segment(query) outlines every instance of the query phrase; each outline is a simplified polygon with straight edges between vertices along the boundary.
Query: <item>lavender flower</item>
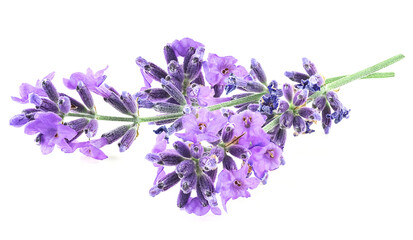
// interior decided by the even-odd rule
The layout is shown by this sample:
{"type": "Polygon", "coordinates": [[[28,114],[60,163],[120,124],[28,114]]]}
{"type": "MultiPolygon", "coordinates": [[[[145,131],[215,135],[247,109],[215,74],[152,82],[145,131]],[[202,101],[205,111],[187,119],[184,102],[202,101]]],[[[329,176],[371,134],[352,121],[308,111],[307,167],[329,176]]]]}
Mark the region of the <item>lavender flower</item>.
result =
{"type": "Polygon", "coordinates": [[[316,68],[314,64],[309,60],[307,58],[303,58],[302,60],[303,62],[303,66],[307,74],[302,73],[298,72],[290,71],[285,72],[285,76],[289,78],[289,79],[298,83],[294,86],[299,89],[306,89],[309,91],[309,95],[311,95],[315,92],[320,90],[320,88],[324,83],[325,81],[323,77],[318,73],[316,68]]]}

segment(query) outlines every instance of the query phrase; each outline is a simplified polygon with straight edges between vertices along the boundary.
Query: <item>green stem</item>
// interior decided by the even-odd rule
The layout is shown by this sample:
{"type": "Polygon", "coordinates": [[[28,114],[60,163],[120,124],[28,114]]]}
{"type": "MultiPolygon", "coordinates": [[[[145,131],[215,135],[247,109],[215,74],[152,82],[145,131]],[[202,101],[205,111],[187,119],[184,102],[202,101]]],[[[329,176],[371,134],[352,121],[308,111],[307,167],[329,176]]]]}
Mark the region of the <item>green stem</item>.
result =
{"type": "Polygon", "coordinates": [[[99,120],[114,121],[129,122],[133,122],[137,123],[138,122],[138,118],[130,117],[119,117],[113,116],[97,115],[77,113],[69,113],[65,116],[74,117],[79,117],[95,119],[99,120]]]}
{"type": "Polygon", "coordinates": [[[222,108],[234,106],[241,104],[250,102],[254,102],[258,101],[261,97],[267,93],[267,91],[264,92],[255,94],[245,97],[237,99],[232,100],[227,102],[225,102],[207,107],[208,110],[211,111],[217,110],[222,108]]]}
{"type": "MultiPolygon", "coordinates": [[[[367,76],[361,78],[361,79],[378,78],[388,78],[396,76],[394,72],[380,72],[378,73],[374,73],[367,76]]],[[[329,84],[336,81],[340,79],[349,76],[347,75],[342,75],[344,76],[335,77],[326,79],[325,82],[325,84],[329,84]]]]}
{"type": "Polygon", "coordinates": [[[266,132],[268,132],[272,130],[279,122],[280,115],[276,116],[275,116],[273,120],[268,123],[268,124],[263,127],[263,130],[266,132]]]}

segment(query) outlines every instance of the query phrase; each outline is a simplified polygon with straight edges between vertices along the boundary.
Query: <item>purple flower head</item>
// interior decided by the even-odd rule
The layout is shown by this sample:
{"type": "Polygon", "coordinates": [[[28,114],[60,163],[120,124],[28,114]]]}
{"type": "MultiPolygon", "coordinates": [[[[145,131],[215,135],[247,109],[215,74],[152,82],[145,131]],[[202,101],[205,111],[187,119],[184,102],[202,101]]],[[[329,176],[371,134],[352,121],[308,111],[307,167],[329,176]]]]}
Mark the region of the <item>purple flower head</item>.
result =
{"type": "Polygon", "coordinates": [[[54,71],[46,76],[41,80],[37,80],[35,87],[27,83],[24,83],[20,85],[19,90],[20,98],[16,97],[11,97],[13,101],[19,102],[24,104],[29,102],[29,95],[32,93],[42,97],[47,97],[47,95],[42,86],[43,79],[44,80],[52,80],[55,74],[54,71]]]}
{"type": "Polygon", "coordinates": [[[42,154],[48,154],[52,152],[55,145],[61,148],[70,148],[67,142],[74,138],[77,134],[77,132],[68,126],[63,125],[61,122],[62,120],[57,114],[48,112],[49,113],[38,112],[35,116],[35,120],[28,123],[25,128],[25,133],[31,135],[35,134],[39,134],[37,140],[41,148],[42,154]]]}
{"type": "Polygon", "coordinates": [[[206,78],[208,82],[209,82],[211,86],[219,85],[224,86],[225,84],[225,80],[232,72],[235,76],[242,77],[248,75],[247,70],[243,67],[239,65],[235,65],[238,60],[231,56],[220,57],[215,54],[209,54],[207,62],[204,62],[204,70],[206,73],[206,78]]]}
{"type": "Polygon", "coordinates": [[[248,174],[249,168],[248,164],[244,164],[244,166],[238,170],[228,171],[230,170],[223,169],[220,174],[219,173],[217,187],[216,191],[220,193],[221,198],[223,207],[226,212],[226,204],[229,199],[236,199],[240,197],[244,197],[246,198],[250,197],[250,192],[249,194],[248,189],[252,189],[256,188],[259,184],[260,180],[254,177],[247,178],[248,174]]]}
{"type": "Polygon", "coordinates": [[[189,48],[191,47],[195,49],[196,49],[199,47],[204,47],[204,45],[189,38],[184,38],[180,40],[175,40],[171,45],[176,54],[182,57],[185,57],[187,53],[189,48]]]}
{"type": "Polygon", "coordinates": [[[263,180],[267,172],[277,169],[281,163],[280,159],[281,159],[282,152],[281,148],[274,144],[275,143],[270,142],[269,144],[263,147],[257,146],[251,149],[252,155],[249,160],[249,164],[251,165],[255,175],[259,179],[263,180]]]}
{"type": "Polygon", "coordinates": [[[62,148],[62,151],[67,153],[71,153],[79,149],[80,152],[89,157],[93,158],[97,160],[102,160],[108,158],[105,154],[100,148],[108,144],[105,138],[100,138],[94,140],[82,142],[75,142],[75,141],[68,143],[70,147],[71,148],[62,148]]]}
{"type": "Polygon", "coordinates": [[[96,94],[101,95],[99,96],[107,97],[110,95],[110,91],[106,86],[102,84],[106,78],[106,75],[104,75],[104,71],[106,71],[108,67],[108,66],[105,68],[100,70],[95,73],[89,68],[87,69],[86,74],[79,72],[73,73],[70,77],[69,79],[63,78],[64,85],[68,88],[74,90],[78,86],[79,82],[83,82],[83,83],[88,89],[96,94]]]}
{"type": "Polygon", "coordinates": [[[176,136],[181,138],[185,141],[198,142],[205,140],[211,143],[215,142],[219,139],[218,132],[223,128],[227,121],[227,119],[221,115],[219,111],[215,111],[211,112],[204,108],[199,109],[196,115],[190,114],[186,115],[181,119],[186,133],[176,133],[176,136]]]}
{"type": "Polygon", "coordinates": [[[222,97],[215,97],[214,98],[215,94],[214,90],[208,87],[203,86],[195,84],[191,84],[194,86],[189,87],[187,92],[192,102],[199,103],[197,104],[203,107],[205,107],[211,105],[213,105],[231,100],[230,96],[226,98],[222,97]]]}
{"type": "Polygon", "coordinates": [[[299,89],[306,89],[309,91],[309,95],[311,95],[315,92],[320,90],[321,86],[325,83],[325,79],[319,74],[315,66],[311,61],[306,58],[302,58],[303,63],[303,67],[307,73],[308,74],[293,71],[289,72],[289,71],[285,72],[285,76],[289,78],[289,79],[298,83],[294,86],[299,89]]]}

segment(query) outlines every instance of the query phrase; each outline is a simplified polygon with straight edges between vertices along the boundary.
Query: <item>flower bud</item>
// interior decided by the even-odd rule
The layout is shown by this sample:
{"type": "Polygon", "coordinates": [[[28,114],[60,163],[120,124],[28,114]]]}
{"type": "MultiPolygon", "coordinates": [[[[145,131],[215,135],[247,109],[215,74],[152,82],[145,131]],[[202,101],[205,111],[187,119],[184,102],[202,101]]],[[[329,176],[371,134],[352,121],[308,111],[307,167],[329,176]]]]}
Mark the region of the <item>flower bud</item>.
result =
{"type": "Polygon", "coordinates": [[[302,117],[306,119],[319,121],[320,119],[321,121],[321,116],[317,113],[315,109],[308,107],[303,107],[298,110],[298,114],[302,117]]]}
{"type": "Polygon", "coordinates": [[[31,121],[35,119],[35,115],[36,113],[41,111],[41,110],[34,108],[28,108],[30,109],[26,109],[22,111],[22,112],[29,121],[31,121]]]}
{"type": "Polygon", "coordinates": [[[293,87],[289,84],[287,83],[283,85],[283,89],[282,89],[284,97],[285,97],[288,102],[291,102],[293,98],[293,87]]]}
{"type": "Polygon", "coordinates": [[[123,152],[127,150],[132,144],[136,138],[137,134],[137,129],[134,127],[128,130],[122,138],[118,145],[120,152],[123,152]]]}
{"type": "Polygon", "coordinates": [[[12,117],[9,121],[9,124],[12,126],[16,127],[20,127],[24,125],[29,122],[29,120],[24,113],[23,113],[16,115],[12,117]]]}
{"type": "Polygon", "coordinates": [[[187,194],[185,193],[181,190],[178,195],[177,204],[178,207],[181,208],[185,207],[188,202],[189,198],[191,194],[191,192],[187,193],[187,194]]]}
{"type": "Polygon", "coordinates": [[[203,152],[203,146],[199,143],[195,143],[190,146],[191,148],[190,147],[191,152],[191,156],[196,159],[198,159],[202,156],[203,152]]]}
{"type": "Polygon", "coordinates": [[[183,106],[181,106],[176,104],[165,102],[158,102],[153,105],[153,109],[158,112],[165,113],[179,113],[183,111],[183,106]]]}
{"type": "Polygon", "coordinates": [[[190,61],[192,56],[195,52],[195,48],[193,47],[189,47],[189,48],[184,58],[183,66],[184,72],[185,73],[189,72],[188,71],[188,67],[189,61],[190,61]]]}
{"type": "Polygon", "coordinates": [[[226,169],[231,171],[232,170],[237,170],[237,167],[235,161],[232,159],[233,158],[227,155],[225,155],[223,159],[223,167],[226,169]]]}
{"type": "Polygon", "coordinates": [[[200,158],[199,163],[199,167],[205,172],[212,171],[210,170],[215,170],[217,167],[217,157],[214,155],[207,155],[209,156],[204,156],[200,158]]]}
{"type": "Polygon", "coordinates": [[[177,165],[185,159],[181,156],[175,153],[168,151],[163,152],[159,153],[160,159],[159,163],[158,161],[157,163],[161,165],[169,166],[173,166],[177,165]]]}
{"type": "Polygon", "coordinates": [[[303,63],[303,66],[306,71],[310,76],[316,74],[317,72],[317,70],[314,64],[306,58],[304,58],[302,59],[303,63]]]}
{"type": "Polygon", "coordinates": [[[84,131],[87,137],[90,138],[94,137],[96,135],[98,128],[98,121],[95,119],[91,119],[84,129],[84,131]]]}
{"type": "Polygon", "coordinates": [[[141,108],[146,108],[150,109],[153,108],[154,104],[152,101],[148,100],[144,100],[138,99],[138,107],[141,108]]]}
{"type": "Polygon", "coordinates": [[[161,81],[163,89],[180,105],[186,105],[186,100],[184,96],[171,82],[164,79],[161,80],[161,81]]]}
{"type": "Polygon", "coordinates": [[[247,81],[247,82],[246,86],[243,87],[246,91],[251,92],[257,92],[259,93],[264,91],[264,86],[260,83],[253,81],[247,81]]]}
{"type": "Polygon", "coordinates": [[[121,101],[122,99],[123,104],[131,115],[135,115],[137,111],[137,102],[132,96],[130,93],[124,91],[120,97],[121,101]]]}
{"type": "Polygon", "coordinates": [[[199,199],[202,206],[205,207],[209,205],[208,201],[204,196],[202,191],[200,187],[199,181],[198,179],[196,186],[196,190],[197,196],[199,199]]]}
{"type": "Polygon", "coordinates": [[[221,138],[224,143],[231,141],[234,135],[235,125],[231,123],[227,123],[225,127],[222,129],[222,133],[221,138]]]}
{"type": "Polygon", "coordinates": [[[218,168],[214,168],[216,169],[205,172],[204,173],[208,175],[212,181],[213,182],[215,182],[218,171],[218,168]]]}
{"type": "Polygon", "coordinates": [[[282,148],[284,147],[286,140],[286,136],[287,138],[286,132],[287,132],[285,128],[282,128],[278,125],[277,125],[274,132],[275,132],[271,140],[277,145],[282,148]]]}
{"type": "Polygon", "coordinates": [[[287,71],[283,74],[291,80],[295,82],[300,83],[303,81],[301,80],[306,80],[310,77],[306,74],[301,73],[299,72],[291,71],[287,71]]]}
{"type": "Polygon", "coordinates": [[[251,61],[251,71],[256,79],[262,83],[266,85],[266,81],[267,81],[266,75],[260,64],[256,59],[252,58],[251,61]]]}
{"type": "Polygon", "coordinates": [[[79,132],[83,130],[89,122],[89,120],[85,118],[78,118],[80,119],[73,120],[66,123],[65,124],[77,132],[79,132]]]}
{"type": "Polygon", "coordinates": [[[217,205],[217,201],[215,195],[215,190],[214,185],[210,177],[205,174],[201,174],[198,178],[199,188],[200,191],[204,197],[207,201],[209,206],[215,206],[217,205]]]}
{"type": "Polygon", "coordinates": [[[319,96],[316,98],[315,99],[312,104],[312,107],[316,109],[320,112],[325,108],[326,104],[326,97],[324,96],[319,96]]]}
{"type": "Polygon", "coordinates": [[[185,160],[181,162],[177,165],[177,166],[175,170],[178,175],[181,179],[195,172],[195,165],[194,161],[190,160],[185,160]]]}
{"type": "Polygon", "coordinates": [[[299,134],[305,131],[306,127],[305,121],[299,116],[295,116],[293,120],[293,127],[295,132],[299,134]]]}
{"type": "Polygon", "coordinates": [[[279,120],[279,124],[281,128],[290,128],[292,126],[293,122],[294,115],[293,114],[291,111],[285,111],[281,116],[279,120]]]}
{"type": "Polygon", "coordinates": [[[166,175],[157,182],[157,188],[163,190],[161,191],[165,191],[167,190],[176,184],[180,181],[180,179],[176,173],[177,172],[172,172],[166,175]]]}
{"type": "Polygon", "coordinates": [[[224,90],[224,88],[225,86],[217,84],[213,86],[214,94],[213,98],[214,97],[215,98],[219,98],[222,94],[224,90]]]}
{"type": "Polygon", "coordinates": [[[114,108],[120,112],[124,114],[130,114],[128,110],[125,106],[124,104],[118,95],[113,92],[111,92],[110,96],[106,98],[104,98],[104,101],[108,103],[114,108]]]}
{"type": "Polygon", "coordinates": [[[69,98],[64,96],[60,96],[62,97],[59,97],[58,102],[57,100],[58,107],[60,111],[61,112],[65,114],[66,114],[70,111],[71,107],[71,102],[69,98]]]}
{"type": "Polygon", "coordinates": [[[102,138],[104,138],[107,140],[108,144],[110,144],[114,142],[120,138],[129,130],[131,126],[129,125],[124,125],[102,135],[102,138]]]}
{"type": "Polygon", "coordinates": [[[177,60],[172,60],[168,65],[168,72],[171,77],[175,79],[180,83],[182,83],[184,79],[184,71],[182,67],[183,66],[180,66],[177,60]]]}
{"type": "Polygon", "coordinates": [[[162,69],[156,65],[150,62],[147,62],[144,58],[140,57],[139,56],[136,60],[136,64],[143,70],[144,70],[146,74],[147,74],[155,80],[160,82],[163,77],[164,79],[167,75],[167,73],[162,69]]]}
{"type": "Polygon", "coordinates": [[[195,52],[191,57],[191,58],[188,63],[186,70],[186,78],[190,80],[190,81],[195,79],[199,74],[201,70],[202,66],[202,61],[205,49],[202,47],[198,47],[195,52]]]}
{"type": "Polygon", "coordinates": [[[309,79],[309,82],[314,85],[317,85],[318,87],[322,86],[325,82],[324,78],[319,74],[314,74],[316,75],[312,75],[309,79]]]}
{"type": "Polygon", "coordinates": [[[30,93],[29,98],[30,103],[34,104],[36,107],[36,108],[46,112],[50,112],[59,113],[59,111],[58,107],[55,102],[52,101],[46,98],[41,98],[37,95],[38,94],[30,93]]]}
{"type": "Polygon", "coordinates": [[[181,183],[181,191],[182,191],[187,194],[191,192],[195,187],[196,189],[197,180],[197,176],[195,172],[192,172],[192,173],[182,178],[181,183]]]}
{"type": "Polygon", "coordinates": [[[56,103],[58,103],[57,102],[59,98],[59,94],[56,89],[53,83],[48,79],[44,79],[41,84],[43,89],[49,98],[51,100],[56,103]]]}
{"type": "Polygon", "coordinates": [[[258,111],[258,110],[260,106],[259,104],[249,104],[248,106],[248,110],[255,112],[258,111]]]}
{"type": "Polygon", "coordinates": [[[76,91],[77,91],[84,104],[90,109],[93,110],[94,106],[94,102],[91,93],[85,84],[81,81],[79,81],[77,87],[76,86],[76,91]]]}
{"type": "Polygon", "coordinates": [[[150,89],[146,89],[144,92],[148,94],[147,100],[154,101],[152,102],[162,101],[169,98],[170,96],[164,89],[160,88],[148,88],[150,89]]]}
{"type": "Polygon", "coordinates": [[[165,59],[168,65],[171,61],[178,61],[177,57],[174,50],[170,44],[167,44],[164,48],[163,50],[164,52],[165,59]]]}
{"type": "Polygon", "coordinates": [[[183,142],[179,141],[177,141],[173,143],[173,145],[174,149],[182,156],[186,158],[190,158],[191,157],[191,153],[189,148],[188,145],[183,142]]]}
{"type": "Polygon", "coordinates": [[[233,145],[229,147],[228,151],[234,156],[243,160],[244,161],[248,160],[251,155],[251,151],[244,147],[245,146],[239,145],[233,145]]]}
{"type": "Polygon", "coordinates": [[[150,153],[146,155],[145,158],[147,160],[154,163],[159,163],[157,162],[161,161],[161,159],[159,155],[160,154],[154,153],[150,153]]]}
{"type": "Polygon", "coordinates": [[[60,93],[61,98],[62,97],[66,97],[69,98],[70,102],[70,110],[81,113],[87,113],[89,112],[87,108],[81,103],[75,99],[63,93],[60,93]]]}
{"type": "Polygon", "coordinates": [[[283,100],[280,100],[278,110],[277,112],[279,113],[283,113],[287,111],[289,109],[290,105],[289,103],[283,100]]]}
{"type": "Polygon", "coordinates": [[[294,94],[293,103],[295,106],[300,106],[304,104],[307,100],[308,94],[308,90],[305,89],[297,91],[295,95],[294,94]]]}
{"type": "Polygon", "coordinates": [[[331,107],[334,111],[337,111],[342,108],[342,104],[340,100],[338,99],[338,95],[333,91],[329,91],[326,95],[326,97],[331,107]]]}

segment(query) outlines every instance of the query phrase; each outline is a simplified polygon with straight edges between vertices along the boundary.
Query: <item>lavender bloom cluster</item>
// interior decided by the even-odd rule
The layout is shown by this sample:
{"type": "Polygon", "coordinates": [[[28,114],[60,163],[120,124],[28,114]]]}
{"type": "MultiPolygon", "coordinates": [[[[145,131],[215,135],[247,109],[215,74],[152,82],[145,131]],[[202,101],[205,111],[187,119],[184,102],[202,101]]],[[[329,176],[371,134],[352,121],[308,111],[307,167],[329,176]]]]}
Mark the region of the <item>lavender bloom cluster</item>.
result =
{"type": "Polygon", "coordinates": [[[53,84],[54,72],[48,75],[34,85],[25,83],[20,86],[20,97],[11,97],[16,102],[33,105],[10,119],[10,125],[23,128],[26,134],[33,135],[43,154],[49,154],[56,146],[66,153],[71,153],[77,150],[90,157],[101,160],[107,158],[101,148],[117,141],[120,152],[127,151],[138,135],[138,129],[143,120],[139,113],[140,108],[152,109],[161,114],[148,121],[155,125],[156,142],[151,152],[145,156],[158,170],[149,194],[154,197],[178,184],[177,207],[200,216],[211,212],[220,216],[222,208],[227,211],[227,202],[241,197],[250,198],[250,191],[267,182],[270,173],[285,164],[283,156],[288,130],[292,128],[294,136],[313,133],[312,124],[321,120],[324,133],[328,134],[333,122],[338,123],[349,116],[349,110],[343,105],[334,91],[323,92],[312,101],[311,96],[321,90],[326,81],[310,60],[303,58],[303,66],[306,73],[291,71],[284,74],[296,84],[287,83],[279,85],[277,81],[268,79],[262,66],[256,59],[252,59],[249,69],[237,64],[237,59],[231,56],[221,56],[210,53],[205,57],[205,45],[185,37],[166,45],[163,50],[166,62],[166,69],[140,56],[135,60],[144,79],[144,87],[135,93],[124,92],[120,93],[114,88],[104,83],[106,68],[94,73],[89,69],[84,73],[76,72],[62,82],[68,89],[76,91],[80,100],[58,91],[53,84]],[[102,98],[125,117],[114,117],[98,115],[92,95],[102,98]],[[104,120],[129,122],[97,137],[99,119],[104,120]],[[250,98],[258,94],[259,98],[250,98]]]}

